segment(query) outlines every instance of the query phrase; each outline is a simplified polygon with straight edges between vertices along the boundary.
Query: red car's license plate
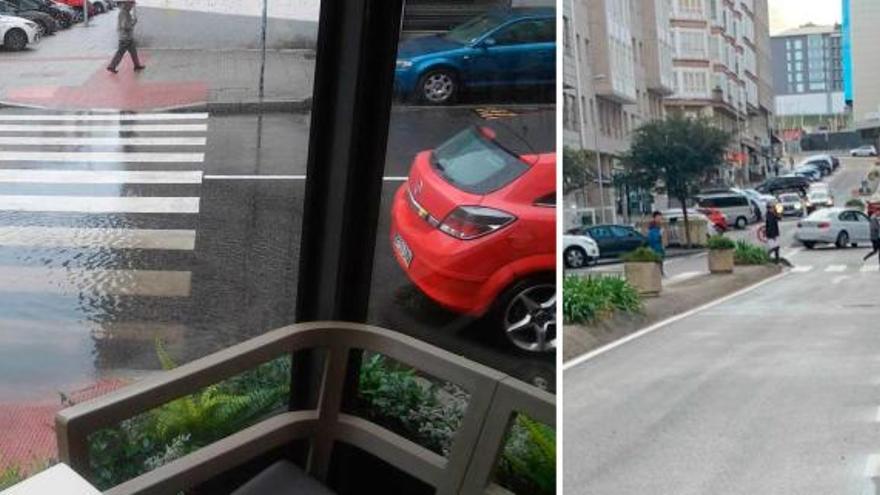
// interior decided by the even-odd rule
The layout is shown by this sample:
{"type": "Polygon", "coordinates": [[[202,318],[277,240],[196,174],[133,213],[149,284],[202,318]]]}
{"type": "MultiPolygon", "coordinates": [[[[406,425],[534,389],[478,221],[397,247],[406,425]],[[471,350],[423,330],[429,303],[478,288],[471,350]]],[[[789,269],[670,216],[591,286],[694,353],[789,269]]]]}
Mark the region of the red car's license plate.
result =
{"type": "Polygon", "coordinates": [[[395,251],[402,260],[408,269],[413,259],[413,255],[411,250],[406,242],[399,234],[395,234],[393,239],[393,243],[395,251]]]}

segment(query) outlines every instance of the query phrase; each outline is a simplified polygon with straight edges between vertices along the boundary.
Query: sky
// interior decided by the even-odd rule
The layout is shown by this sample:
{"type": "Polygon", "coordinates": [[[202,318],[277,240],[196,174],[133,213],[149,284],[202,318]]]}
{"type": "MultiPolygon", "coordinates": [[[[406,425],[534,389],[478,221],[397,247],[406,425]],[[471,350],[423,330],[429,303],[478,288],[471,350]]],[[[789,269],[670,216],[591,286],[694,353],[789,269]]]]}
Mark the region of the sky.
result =
{"type": "Polygon", "coordinates": [[[811,22],[815,24],[832,24],[841,22],[841,0],[769,0],[770,35],[811,22]]]}

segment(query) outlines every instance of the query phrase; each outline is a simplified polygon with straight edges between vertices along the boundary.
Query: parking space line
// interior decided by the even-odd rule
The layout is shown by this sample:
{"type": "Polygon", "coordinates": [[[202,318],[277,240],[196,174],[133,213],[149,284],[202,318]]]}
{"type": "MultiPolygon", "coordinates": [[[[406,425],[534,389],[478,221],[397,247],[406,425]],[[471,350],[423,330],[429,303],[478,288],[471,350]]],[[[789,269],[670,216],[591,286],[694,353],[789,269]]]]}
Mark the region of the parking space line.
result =
{"type": "Polygon", "coordinates": [[[64,247],[77,248],[99,248],[190,251],[194,250],[196,234],[195,230],[175,229],[133,229],[46,227],[23,226],[0,227],[0,246],[54,248],[64,247]]]}
{"type": "Polygon", "coordinates": [[[202,171],[135,171],[113,170],[58,170],[36,169],[0,169],[0,183],[33,183],[56,184],[200,184],[202,180],[202,171]]]}
{"type": "Polygon", "coordinates": [[[194,214],[199,212],[199,197],[98,197],[76,196],[42,196],[8,195],[0,197],[0,210],[11,211],[36,212],[114,213],[149,213],[172,214],[194,214]]]}
{"type": "Polygon", "coordinates": [[[144,113],[122,114],[109,113],[103,114],[28,114],[0,115],[0,121],[145,121],[168,120],[204,120],[209,117],[208,113],[192,113],[185,112],[181,113],[144,113]]]}
{"type": "Polygon", "coordinates": [[[870,454],[867,458],[864,475],[869,478],[873,478],[879,476],[878,468],[880,468],[880,455],[876,454],[870,454]]]}
{"type": "Polygon", "coordinates": [[[18,152],[0,151],[0,161],[40,161],[63,162],[77,162],[148,163],[199,163],[204,161],[204,153],[188,153],[136,152],[130,153],[122,152],[18,152]]]}
{"type": "Polygon", "coordinates": [[[122,146],[128,145],[139,146],[205,146],[207,138],[203,137],[85,137],[17,136],[15,137],[0,137],[0,145],[29,146],[122,146]]]}
{"type": "Polygon", "coordinates": [[[127,125],[123,124],[115,125],[92,125],[40,124],[27,124],[23,125],[15,124],[0,124],[0,132],[34,132],[38,133],[53,132],[75,132],[79,133],[100,131],[107,132],[206,132],[208,128],[207,124],[135,124],[127,125]]]}

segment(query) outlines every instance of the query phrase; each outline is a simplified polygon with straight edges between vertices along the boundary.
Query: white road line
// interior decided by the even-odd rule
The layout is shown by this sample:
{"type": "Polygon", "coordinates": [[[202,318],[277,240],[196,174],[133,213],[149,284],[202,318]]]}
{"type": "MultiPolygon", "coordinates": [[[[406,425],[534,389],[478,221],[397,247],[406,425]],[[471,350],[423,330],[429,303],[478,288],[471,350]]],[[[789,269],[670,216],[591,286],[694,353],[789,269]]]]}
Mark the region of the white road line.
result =
{"type": "Polygon", "coordinates": [[[876,272],[880,271],[880,266],[876,265],[865,265],[860,268],[860,272],[876,272]]]}
{"type": "Polygon", "coordinates": [[[200,184],[202,180],[202,171],[131,171],[109,170],[56,170],[34,169],[0,169],[0,183],[35,183],[58,184],[200,184]]]}
{"type": "Polygon", "coordinates": [[[0,197],[0,210],[13,211],[40,212],[114,213],[174,213],[193,214],[199,212],[199,197],[98,197],[76,196],[40,196],[8,195],[0,197]]]}
{"type": "Polygon", "coordinates": [[[825,270],[825,272],[842,272],[846,271],[847,267],[846,265],[829,265],[825,270]]]}
{"type": "MultiPolygon", "coordinates": [[[[203,177],[204,180],[307,180],[307,175],[233,175],[211,174],[205,174],[203,177]]],[[[382,181],[391,182],[399,182],[406,181],[409,177],[401,176],[385,176],[382,181]]]]}
{"type": "Polygon", "coordinates": [[[117,270],[62,269],[10,266],[0,266],[0,292],[50,293],[64,295],[76,295],[82,293],[93,293],[108,295],[170,297],[188,297],[191,290],[191,272],[187,271],[117,270]]]}
{"type": "Polygon", "coordinates": [[[24,226],[20,227],[11,226],[9,227],[0,227],[0,246],[54,248],[58,247],[87,248],[93,247],[102,248],[159,250],[194,250],[196,233],[192,230],[152,229],[75,228],[43,227],[24,226]]]}
{"type": "Polygon", "coordinates": [[[130,153],[124,152],[18,152],[0,151],[0,161],[38,161],[69,162],[136,163],[199,163],[204,161],[204,153],[165,153],[157,152],[153,153],[145,152],[130,153]]]}
{"type": "Polygon", "coordinates": [[[696,271],[692,271],[690,272],[686,272],[670,277],[667,281],[668,284],[672,284],[682,282],[698,276],[704,272],[696,271]]]}
{"type": "Polygon", "coordinates": [[[875,420],[876,422],[880,422],[880,407],[878,407],[877,410],[877,412],[875,416],[875,420]]]}
{"type": "Polygon", "coordinates": [[[118,125],[78,125],[56,124],[33,124],[29,125],[9,124],[0,124],[0,132],[34,132],[38,133],[53,132],[73,132],[80,133],[101,131],[99,132],[206,132],[208,127],[207,124],[136,124],[126,125],[122,124],[118,125]]]}
{"type": "Polygon", "coordinates": [[[0,137],[0,145],[29,146],[204,146],[206,142],[206,137],[75,137],[18,136],[14,137],[0,137]]]}
{"type": "Polygon", "coordinates": [[[842,276],[837,276],[832,279],[832,285],[837,285],[850,278],[850,276],[846,275],[840,275],[842,276]]]}
{"type": "Polygon", "coordinates": [[[878,468],[880,468],[880,455],[876,454],[872,454],[868,456],[866,463],[864,475],[869,478],[873,478],[879,476],[878,468]]]}
{"type": "Polygon", "coordinates": [[[806,265],[804,266],[797,266],[793,267],[791,271],[794,273],[805,273],[811,271],[814,267],[810,265],[806,265]]]}
{"type": "Polygon", "coordinates": [[[752,285],[688,311],[676,315],[647,327],[637,332],[573,359],[563,364],[563,371],[573,368],[623,345],[660,329],[678,321],[726,302],[755,290],[762,286],[773,282],[781,278],[786,276],[789,272],[783,272],[776,275],[758,282],[752,285]]]}
{"type": "Polygon", "coordinates": [[[168,120],[204,120],[209,117],[209,113],[154,113],[132,114],[118,114],[109,113],[105,114],[32,114],[0,115],[0,121],[145,121],[168,120]]]}

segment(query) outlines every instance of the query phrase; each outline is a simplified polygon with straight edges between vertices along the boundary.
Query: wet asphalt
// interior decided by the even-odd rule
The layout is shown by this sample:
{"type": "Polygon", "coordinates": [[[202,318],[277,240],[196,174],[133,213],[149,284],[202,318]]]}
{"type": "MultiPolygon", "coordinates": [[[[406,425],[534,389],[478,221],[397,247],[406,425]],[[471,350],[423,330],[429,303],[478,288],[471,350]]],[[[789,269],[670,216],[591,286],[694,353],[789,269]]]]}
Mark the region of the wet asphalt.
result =
{"type": "MultiPolygon", "coordinates": [[[[160,338],[177,362],[189,361],[294,321],[310,114],[209,115],[206,132],[96,132],[85,128],[102,122],[64,122],[79,127],[71,131],[23,132],[3,125],[54,125],[60,122],[0,122],[0,137],[153,137],[206,136],[205,146],[123,145],[118,146],[13,144],[0,146],[0,170],[16,170],[24,176],[35,170],[203,172],[200,183],[96,183],[88,181],[0,181],[0,204],[0,400],[18,400],[81,387],[105,376],[139,376],[159,369],[154,343],[160,338]],[[122,162],[76,159],[79,153],[204,153],[201,162],[122,162]],[[179,230],[185,242],[179,246],[152,238],[135,242],[127,238],[133,230],[179,230]],[[58,241],[81,235],[85,232],[100,232],[90,243],[58,241]],[[182,206],[183,200],[197,203],[197,212],[182,206]],[[88,197],[86,208],[74,206],[80,197],[88,197]],[[31,152],[59,153],[33,159],[31,152]],[[108,211],[92,211],[108,200],[108,211]],[[272,175],[277,178],[241,178],[272,175]]],[[[478,104],[446,108],[423,108],[400,105],[393,110],[375,258],[369,323],[404,332],[519,378],[555,389],[555,357],[526,355],[503,347],[486,321],[467,319],[443,310],[419,293],[398,266],[387,242],[390,201],[416,152],[434,147],[468,124],[492,126],[507,145],[518,152],[553,150],[554,108],[545,104],[505,106],[498,119],[500,105],[478,104]]],[[[55,112],[1,109],[0,116],[50,114],[55,112]]],[[[173,120],[138,124],[191,124],[173,120]]]]}

